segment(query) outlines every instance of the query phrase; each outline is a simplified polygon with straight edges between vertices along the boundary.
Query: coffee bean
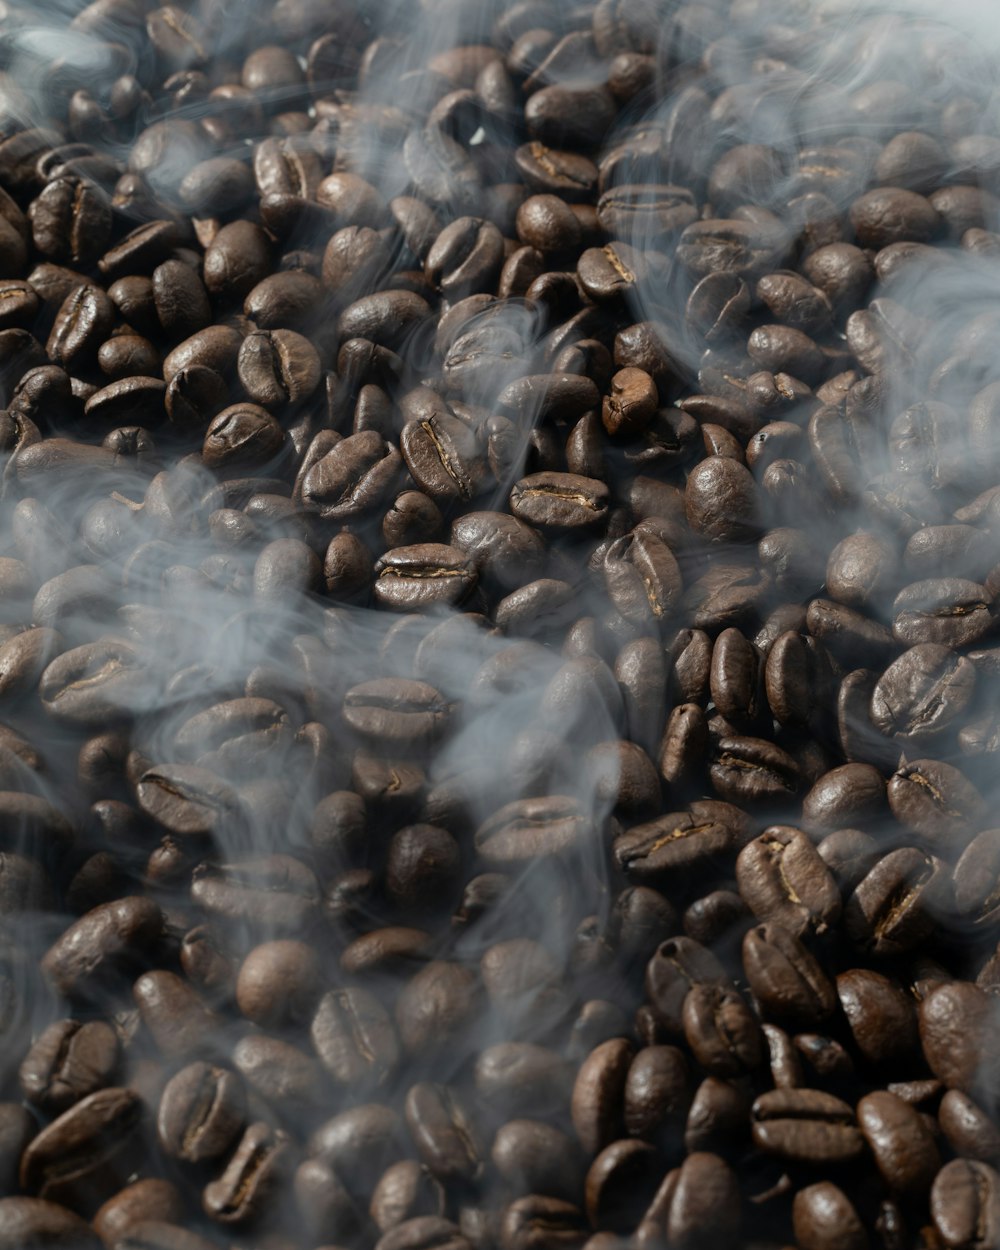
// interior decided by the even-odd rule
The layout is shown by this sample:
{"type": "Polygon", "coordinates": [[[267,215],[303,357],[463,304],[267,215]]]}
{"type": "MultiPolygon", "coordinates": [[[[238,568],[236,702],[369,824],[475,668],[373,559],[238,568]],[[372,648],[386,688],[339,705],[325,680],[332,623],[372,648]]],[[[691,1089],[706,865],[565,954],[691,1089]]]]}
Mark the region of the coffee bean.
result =
{"type": "Polygon", "coordinates": [[[236,1074],[198,1061],[182,1069],[165,1086],[160,1102],[157,1120],[157,1132],[161,1146],[171,1157],[194,1163],[217,1158],[227,1152],[243,1128],[245,1113],[245,1091],[236,1074]]]}
{"type": "Polygon", "coordinates": [[[789,932],[801,937],[808,931],[823,933],[840,918],[841,896],[832,875],[810,840],[801,831],[785,826],[773,826],[742,848],[736,862],[736,877],[741,895],[761,920],[776,922],[789,932]]]}
{"type": "Polygon", "coordinates": [[[34,1245],[49,1245],[55,1250],[97,1250],[102,1243],[96,1233],[92,1232],[85,1221],[64,1206],[43,1199],[16,1196],[0,1198],[0,1246],[5,1250],[18,1250],[22,1247],[34,1245]]]}
{"type": "Polygon", "coordinates": [[[766,1014],[778,1020],[795,1020],[802,1023],[815,1023],[830,1016],[837,1006],[834,988],[818,962],[801,940],[778,923],[766,923],[748,931],[743,939],[742,950],[743,966],[752,991],[766,1014]]]}
{"type": "Polygon", "coordinates": [[[931,1215],[935,1229],[946,1244],[973,1244],[977,1240],[986,1245],[1000,1237],[1000,1178],[995,1170],[985,1163],[961,1159],[956,1159],[945,1165],[935,1178],[930,1195],[931,1215]]]}
{"type": "Polygon", "coordinates": [[[864,1138],[855,1123],[852,1109],[839,1099],[823,1091],[814,1089],[794,1089],[790,1090],[774,1090],[757,1097],[752,1110],[754,1143],[762,1150],[789,1161],[817,1165],[846,1162],[857,1157],[864,1149],[864,1138]]]}
{"type": "Polygon", "coordinates": [[[142,1105],[136,1094],[129,1089],[109,1087],[88,1095],[49,1124],[30,1143],[22,1155],[20,1171],[21,1186],[45,1200],[90,1203],[107,1195],[107,1185],[115,1179],[120,1183],[130,1170],[127,1157],[140,1121],[142,1105]]]}
{"type": "Polygon", "coordinates": [[[38,1038],[22,1061],[19,1071],[19,1082],[25,1097],[34,1104],[54,1114],[58,1114],[110,1082],[119,1059],[118,1040],[110,1025],[99,1020],[83,1023],[73,1020],[62,1020],[50,1025],[38,1038]]]}
{"type": "Polygon", "coordinates": [[[241,1224],[258,1216],[282,1178],[282,1173],[288,1164],[290,1141],[284,1130],[272,1128],[261,1120],[248,1126],[221,1176],[206,1186],[203,1195],[203,1206],[210,1218],[222,1224],[241,1224]]]}

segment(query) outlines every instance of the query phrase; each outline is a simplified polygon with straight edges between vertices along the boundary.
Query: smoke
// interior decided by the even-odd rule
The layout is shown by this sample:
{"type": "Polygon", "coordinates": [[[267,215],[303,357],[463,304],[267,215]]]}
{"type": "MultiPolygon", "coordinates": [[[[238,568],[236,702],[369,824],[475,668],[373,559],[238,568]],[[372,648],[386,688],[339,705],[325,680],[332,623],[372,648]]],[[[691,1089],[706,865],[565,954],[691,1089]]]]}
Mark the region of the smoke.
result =
{"type": "MultiPolygon", "coordinates": [[[[76,917],[121,895],[147,893],[162,908],[161,965],[183,967],[187,942],[206,922],[223,948],[198,993],[225,1004],[225,970],[268,939],[322,940],[330,985],[367,969],[386,1012],[426,996],[426,1015],[376,1096],[398,1106],[416,1080],[465,1081],[476,1056],[501,1039],[544,1044],[569,1032],[571,975],[616,1023],[631,994],[611,962],[622,835],[703,796],[741,799],[734,734],[776,738],[773,786],[740,833],[801,821],[803,793],[853,750],[884,772],[926,756],[960,769],[988,811],[997,796],[992,548],[996,536],[1000,143],[996,138],[998,22],[977,3],[830,3],[637,4],[625,31],[536,6],[448,2],[236,6],[212,0],[184,9],[183,37],[139,3],[0,8],[0,171],[14,198],[0,225],[38,233],[21,212],[53,174],[89,177],[105,196],[107,245],[144,221],[163,221],[109,268],[87,254],[42,261],[32,330],[4,321],[0,599],[4,1084],[12,1093],[27,1044],[68,1009],[37,977],[42,955],[76,917]],[[903,647],[978,611],[985,627],[956,646],[974,670],[966,720],[909,743],[872,723],[874,681],[903,647]],[[93,315],[157,341],[151,373],[170,349],[191,354],[113,423],[89,402],[106,383],[93,341],[65,348],[65,372],[45,374],[45,343],[64,298],[81,281],[101,286],[135,280],[93,315]],[[557,149],[565,141],[589,190],[571,205],[580,238],[604,248],[628,288],[599,304],[561,250],[531,255],[517,231],[524,192],[515,149],[557,149]],[[303,333],[317,350],[323,381],[301,400],[264,413],[243,448],[223,429],[202,459],[207,423],[246,397],[236,355],[251,326],[303,333]],[[261,275],[249,241],[240,258],[250,272],[202,293],[221,334],[212,350],[162,323],[185,315],[141,285],[163,260],[208,281],[205,252],[244,215],[266,271],[297,271],[296,293],[277,309],[242,303],[261,275]],[[567,470],[608,481],[607,529],[563,537],[513,523],[508,502],[520,478],[567,470]],[[686,683],[674,630],[693,627],[697,649],[738,628],[761,666],[752,715],[686,683]],[[703,454],[747,464],[736,477],[758,510],[748,527],[721,515],[694,532],[689,479],[703,454]],[[824,704],[766,717],[768,656],[779,638],[809,632],[798,657],[824,704]],[[655,416],[634,432],[610,430],[601,401],[623,362],[653,376],[655,416]],[[872,534],[884,566],[857,590],[816,602],[838,542],[872,534]],[[385,554],[418,541],[451,546],[423,559],[416,579],[457,589],[370,601],[372,576],[406,579],[385,554]],[[923,571],[922,535],[947,526],[968,595],[953,613],[923,571]],[[233,160],[231,199],[192,214],[188,176],[206,160],[233,160]],[[322,462],[353,437],[363,449],[369,506],[348,507],[346,485],[322,462]],[[284,53],[282,82],[250,89],[245,58],[266,43],[284,53]],[[660,689],[635,691],[626,664],[648,643],[662,664],[660,689]],[[674,711],[689,723],[682,762],[658,760],[659,730],[674,711]],[[432,908],[404,878],[430,825],[432,908]],[[571,116],[548,116],[537,96],[556,87],[573,93],[571,116]],[[859,216],[859,199],[901,186],[908,222],[884,199],[859,216]],[[467,998],[453,1020],[447,978],[457,966],[467,998]],[[516,974],[508,986],[497,949],[520,941],[516,974]],[[268,194],[247,191],[267,140],[268,194]],[[612,58],[638,57],[606,87],[612,58]],[[801,778],[793,798],[778,794],[789,770],[801,778]],[[403,292],[398,321],[383,313],[392,292],[403,292]]],[[[159,1088],[148,1059],[161,1060],[121,984],[95,984],[72,1009],[118,1022],[128,1078],[159,1088]]],[[[924,844],[878,802],[858,820],[887,846],[924,844]]],[[[284,1113],[310,1127],[357,1100],[338,1088],[321,1107],[284,1113]]],[[[697,898],[697,872],[662,878],[671,906],[697,898]]],[[[975,971],[960,945],[976,921],[949,913],[961,975],[975,971]]],[[[978,816],[949,845],[926,841],[951,863],[978,816]]]]}

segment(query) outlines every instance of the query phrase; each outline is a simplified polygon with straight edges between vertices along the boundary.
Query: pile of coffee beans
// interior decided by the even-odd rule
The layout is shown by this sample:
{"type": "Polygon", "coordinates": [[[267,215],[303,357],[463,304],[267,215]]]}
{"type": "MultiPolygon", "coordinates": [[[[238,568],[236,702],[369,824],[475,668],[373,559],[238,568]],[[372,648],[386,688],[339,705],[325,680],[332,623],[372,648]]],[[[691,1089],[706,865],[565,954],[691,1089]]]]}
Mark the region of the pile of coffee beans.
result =
{"type": "Polygon", "coordinates": [[[0,1250],[1000,1250],[1000,634],[1000,64],[986,9],[981,32],[855,0],[190,0],[9,0],[0,19],[0,1250]]]}

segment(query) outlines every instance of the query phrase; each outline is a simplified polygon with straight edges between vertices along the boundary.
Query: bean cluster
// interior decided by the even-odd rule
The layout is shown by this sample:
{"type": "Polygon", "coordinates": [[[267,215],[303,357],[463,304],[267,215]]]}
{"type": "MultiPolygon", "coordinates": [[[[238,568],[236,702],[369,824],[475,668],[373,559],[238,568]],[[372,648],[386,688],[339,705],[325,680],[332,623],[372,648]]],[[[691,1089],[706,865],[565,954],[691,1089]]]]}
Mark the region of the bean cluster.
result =
{"type": "Polygon", "coordinates": [[[1000,828],[992,828],[1000,738],[1000,264],[1000,118],[992,42],[928,18],[828,0],[278,0],[274,4],[18,3],[0,16],[0,1250],[1000,1250],[1000,828]]]}

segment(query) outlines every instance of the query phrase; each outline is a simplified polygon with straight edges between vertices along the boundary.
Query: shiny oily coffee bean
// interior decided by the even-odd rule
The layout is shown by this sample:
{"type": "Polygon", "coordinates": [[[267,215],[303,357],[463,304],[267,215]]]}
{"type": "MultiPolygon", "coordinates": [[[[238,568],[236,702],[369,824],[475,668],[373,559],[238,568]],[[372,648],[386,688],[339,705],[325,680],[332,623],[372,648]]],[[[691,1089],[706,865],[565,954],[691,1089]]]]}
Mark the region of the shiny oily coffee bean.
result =
{"type": "Polygon", "coordinates": [[[833,1014],[837,1005],[836,991],[819,963],[802,941],[779,924],[767,923],[748,930],[744,937],[742,947],[742,962],[747,979],[765,1017],[780,1022],[789,1021],[803,1026],[816,1025],[833,1014]]]}
{"type": "Polygon", "coordinates": [[[700,801],[692,804],[688,811],[670,813],[653,821],[635,826],[615,840],[613,851],[616,864],[635,883],[655,885],[667,880],[673,872],[684,870],[695,872],[733,856],[747,841],[747,827],[741,814],[727,804],[700,801]]]}
{"type": "Polygon", "coordinates": [[[235,1073],[198,1061],[184,1068],[168,1081],[161,1096],[157,1119],[157,1131],[160,1144],[168,1155],[189,1163],[197,1163],[223,1156],[235,1141],[243,1128],[246,1110],[246,1098],[243,1083],[235,1073]]]}
{"type": "Polygon", "coordinates": [[[846,1163],[858,1157],[863,1152],[865,1143],[850,1106],[832,1095],[818,1089],[780,1089],[761,1094],[752,1107],[752,1132],[755,1145],[765,1153],[774,1155],[788,1162],[821,1166],[846,1163]]]}
{"type": "Polygon", "coordinates": [[[476,585],[477,577],[473,564],[462,551],[445,543],[427,543],[393,548],[375,562],[373,594],[378,604],[392,610],[413,612],[428,611],[440,606],[456,606],[468,597],[476,585]]]}
{"type": "Polygon", "coordinates": [[[574,1130],[581,1145],[588,1155],[594,1155],[622,1134],[623,1124],[623,1096],[629,1069],[635,1053],[632,1045],[626,1038],[613,1038],[596,1047],[586,1058],[578,1071],[572,1094],[571,1113],[574,1130]]]}
{"type": "Polygon", "coordinates": [[[901,847],[891,852],[877,862],[844,902],[844,925],[847,935],[861,948],[879,955],[898,954],[912,949],[932,931],[936,915],[946,904],[949,882],[945,865],[933,856],[913,847],[901,847]]]}
{"type": "Polygon", "coordinates": [[[451,708],[439,692],[425,683],[405,679],[377,678],[350,688],[344,697],[344,722],[367,740],[387,746],[406,747],[424,746],[438,739],[446,729],[451,708]]]}
{"type": "Polygon", "coordinates": [[[446,1194],[442,1185],[426,1168],[415,1160],[407,1159],[391,1165],[383,1174],[373,1192],[370,1207],[372,1219],[383,1234],[419,1216],[444,1217],[446,1194]]]}
{"type": "Polygon", "coordinates": [[[45,1246],[57,1250],[99,1250],[104,1243],[82,1218],[61,1204],[37,1198],[21,1196],[0,1198],[0,1250],[22,1250],[26,1247],[45,1246]]]}
{"type": "Polygon", "coordinates": [[[248,1126],[221,1176],[207,1185],[203,1193],[203,1208],[211,1220],[224,1224],[241,1224],[258,1216],[267,1208],[289,1162],[291,1142],[287,1134],[260,1121],[248,1126]]]}
{"type": "Polygon", "coordinates": [[[93,908],[63,932],[42,959],[41,972],[56,990],[67,997],[86,995],[106,977],[112,977],[124,967],[138,963],[161,935],[164,922],[163,912],[151,899],[136,896],[116,899],[93,908]]]}
{"type": "Polygon", "coordinates": [[[322,1064],[334,1081],[345,1089],[378,1089],[394,1075],[399,1059],[399,1043],[392,1020],[377,998],[361,987],[346,987],[329,991],[320,1001],[310,1027],[312,1044],[322,1064]]]}
{"type": "Polygon", "coordinates": [[[544,472],[525,477],[515,484],[510,497],[510,507],[515,517],[527,523],[546,529],[560,530],[589,529],[603,524],[607,516],[609,493],[606,483],[572,474],[552,472],[544,472]]]}
{"type": "Polygon", "coordinates": [[[944,1244],[950,1247],[992,1246],[1000,1243],[1000,1174],[986,1163],[957,1158],[945,1165],[934,1179],[930,1195],[930,1210],[934,1227],[944,1244]]]}
{"type": "Polygon", "coordinates": [[[962,717],[972,701],[976,686],[976,669],[971,662],[948,647],[933,643],[922,643],[912,647],[891,664],[876,684],[871,701],[871,720],[881,732],[905,742],[918,742],[945,731],[962,717]]]}
{"type": "Polygon", "coordinates": [[[933,1136],[918,1111],[888,1091],[878,1090],[864,1096],[857,1105],[858,1123],[883,1179],[893,1192],[918,1199],[928,1189],[941,1166],[941,1158],[933,1136]]]}
{"type": "Polygon", "coordinates": [[[130,1153],[141,1116],[142,1104],[136,1093],[129,1089],[108,1087],[87,1096],[49,1124],[31,1141],[21,1157],[20,1180],[22,1188],[46,1200],[59,1201],[74,1206],[81,1201],[88,1205],[97,1197],[107,1197],[106,1186],[118,1187],[131,1169],[130,1153]]]}
{"type": "Polygon", "coordinates": [[[474,1118],[457,1093],[448,1086],[422,1082],[411,1087],[406,1096],[404,1112],[407,1125],[421,1159],[433,1175],[444,1184],[457,1181],[473,1182],[483,1170],[485,1153],[474,1118]]]}
{"type": "Polygon", "coordinates": [[[902,765],[890,779],[887,790],[890,809],[900,824],[913,830],[930,849],[952,856],[968,841],[972,833],[982,822],[985,812],[984,799],[960,770],[942,761],[926,759],[917,759],[902,765]]]}
{"type": "Polygon", "coordinates": [[[877,971],[857,967],[841,973],[836,978],[837,994],[855,1045],[867,1062],[877,1065],[888,1064],[904,1060],[918,1044],[915,1004],[899,984],[877,971]]]}
{"type": "Polygon", "coordinates": [[[760,920],[776,922],[798,937],[809,931],[823,933],[839,920],[841,908],[840,892],[832,875],[811,841],[802,831],[786,826],[773,826],[743,848],[736,861],[736,878],[740,893],[760,920]]]}
{"type": "Polygon", "coordinates": [[[992,602],[984,587],[976,583],[957,578],[943,578],[913,583],[898,593],[893,606],[893,633],[898,642],[911,646],[923,643],[936,644],[955,648],[973,646],[992,630],[995,620],[992,602]]]}
{"type": "Polygon", "coordinates": [[[685,997],[682,1012],[685,1039],[696,1059],[708,1073],[722,1077],[738,1076],[754,1070],[763,1059],[763,1038],[758,1025],[745,1000],[736,990],[716,985],[694,985],[685,997]]]}
{"type": "Polygon", "coordinates": [[[285,935],[300,937],[314,920],[319,904],[319,887],[315,876],[307,864],[291,855],[278,854],[226,863],[200,863],[192,873],[191,899],[211,917],[223,923],[241,923],[271,931],[269,937],[285,935]]]}
{"type": "Polygon", "coordinates": [[[292,330],[257,330],[244,339],[237,358],[237,369],[240,380],[250,399],[268,408],[276,409],[298,404],[309,398],[319,385],[321,374],[321,363],[318,353],[309,340],[292,330]]]}
{"type": "Polygon", "coordinates": [[[717,795],[727,802],[755,804],[787,802],[799,789],[801,778],[799,767],[795,760],[781,748],[765,739],[733,735],[721,738],[716,744],[709,770],[710,779],[717,795]]]}
{"type": "Polygon", "coordinates": [[[58,1114],[98,1089],[110,1083],[119,1059],[118,1039],[111,1026],[100,1019],[84,1022],[68,1019],[55,1022],[42,1032],[22,1061],[18,1073],[21,1090],[29,1101],[52,1114],[58,1114]]]}

